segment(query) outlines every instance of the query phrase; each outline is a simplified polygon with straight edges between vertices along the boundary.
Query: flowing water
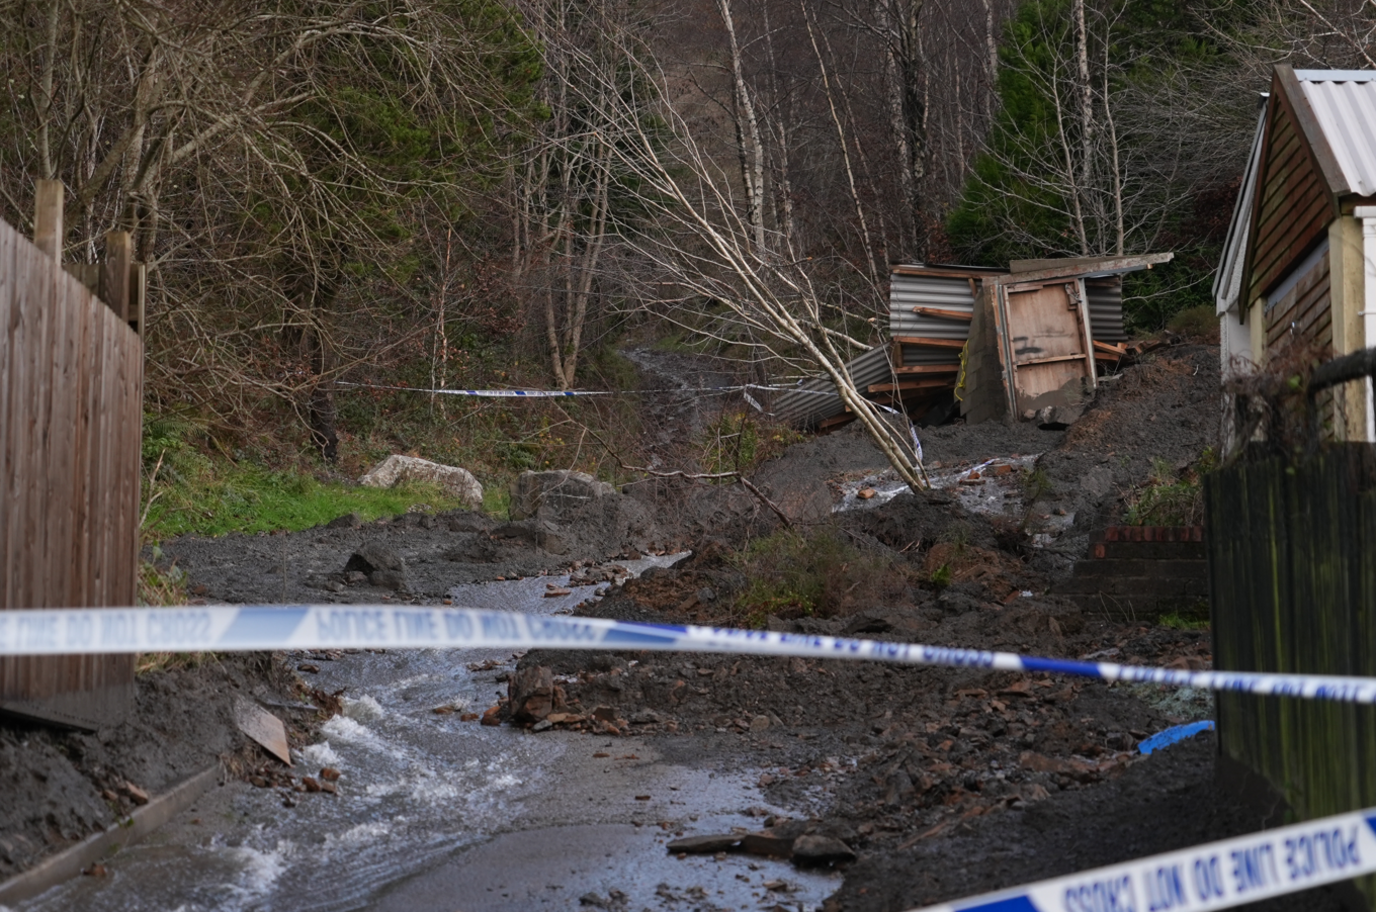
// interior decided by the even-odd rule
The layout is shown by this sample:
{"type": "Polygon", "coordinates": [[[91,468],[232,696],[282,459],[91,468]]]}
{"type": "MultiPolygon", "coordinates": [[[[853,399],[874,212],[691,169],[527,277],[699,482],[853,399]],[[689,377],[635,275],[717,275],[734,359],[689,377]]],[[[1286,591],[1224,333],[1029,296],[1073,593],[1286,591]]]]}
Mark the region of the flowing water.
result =
{"type": "MultiPolygon", "coordinates": [[[[675,832],[710,833],[760,825],[743,811],[769,806],[755,784],[761,771],[690,754],[671,756],[675,739],[608,738],[554,731],[538,734],[459,721],[459,712],[437,716],[436,706],[481,712],[506,688],[497,678],[511,667],[512,654],[490,650],[403,650],[347,655],[321,662],[317,685],[328,691],[347,687],[344,712],[323,724],[321,742],[306,747],[297,759],[298,776],[328,765],[342,770],[338,797],[306,793],[295,808],[283,807],[282,792],[235,781],[214,790],[158,832],[107,861],[108,877],[79,877],[19,906],[23,912],[79,909],[137,912],[226,912],[376,909],[451,912],[545,909],[681,910],[813,909],[840,884],[834,876],[799,872],[784,863],[744,856],[674,858],[663,847],[675,832]]],[[[456,587],[455,605],[545,613],[571,611],[590,591],[581,588],[562,598],[543,598],[547,583],[568,579],[545,577],[456,587]]],[[[632,572],[674,561],[672,556],[625,563],[632,572]]]]}

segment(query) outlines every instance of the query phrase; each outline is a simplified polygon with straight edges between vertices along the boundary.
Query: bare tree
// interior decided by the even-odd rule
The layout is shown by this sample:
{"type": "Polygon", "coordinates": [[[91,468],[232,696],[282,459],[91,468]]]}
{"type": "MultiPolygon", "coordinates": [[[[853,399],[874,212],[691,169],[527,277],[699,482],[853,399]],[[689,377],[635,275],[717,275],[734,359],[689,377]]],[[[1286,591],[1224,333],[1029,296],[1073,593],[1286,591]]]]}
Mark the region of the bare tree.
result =
{"type": "Polygon", "coordinates": [[[130,0],[114,7],[89,0],[0,1],[0,50],[13,77],[6,117],[11,135],[33,139],[4,151],[0,186],[9,219],[22,222],[28,211],[29,175],[62,179],[71,189],[66,249],[79,258],[94,259],[102,235],[114,226],[134,232],[137,256],[150,265],[150,394],[182,401],[211,415],[247,414],[265,394],[302,408],[323,453],[332,458],[335,444],[330,377],[354,358],[398,343],[378,336],[364,297],[384,287],[404,299],[410,212],[424,198],[453,194],[455,170],[477,159],[466,151],[498,145],[513,77],[491,63],[525,40],[501,7],[458,9],[428,0],[395,0],[373,5],[305,2],[163,4],[149,0],[130,0]]]}
{"type": "MultiPolygon", "coordinates": [[[[663,100],[668,96],[662,73],[647,66],[628,91],[608,92],[607,74],[590,55],[582,54],[571,74],[569,90],[593,111],[609,142],[615,168],[632,177],[636,204],[654,216],[627,232],[626,243],[640,265],[638,275],[623,280],[639,284],[645,299],[663,318],[701,336],[742,344],[742,332],[759,354],[803,372],[820,371],[835,383],[838,393],[902,477],[915,488],[924,485],[905,427],[896,426],[854,386],[844,366],[849,357],[868,346],[848,333],[846,315],[829,304],[814,282],[807,260],[777,232],[763,248],[753,243],[755,227],[745,218],[726,172],[705,153],[681,116],[663,100]],[[672,300],[663,301],[665,287],[678,289],[672,300]]],[[[644,61],[648,58],[636,36],[622,33],[623,60],[644,61]]]]}

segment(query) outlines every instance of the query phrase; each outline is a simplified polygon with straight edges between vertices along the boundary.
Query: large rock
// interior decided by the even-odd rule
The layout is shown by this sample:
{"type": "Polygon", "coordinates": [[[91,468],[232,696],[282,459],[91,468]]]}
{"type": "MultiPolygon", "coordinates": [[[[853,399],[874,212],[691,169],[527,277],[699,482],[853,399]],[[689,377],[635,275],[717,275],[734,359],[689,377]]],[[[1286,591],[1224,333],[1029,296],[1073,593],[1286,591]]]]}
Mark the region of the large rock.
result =
{"type": "Polygon", "coordinates": [[[585,473],[567,470],[554,470],[542,472],[526,471],[520,475],[513,486],[510,513],[511,519],[519,520],[535,516],[557,523],[567,523],[579,518],[589,506],[616,493],[615,487],[585,473]]]}
{"type": "Polygon", "coordinates": [[[792,844],[792,859],[795,864],[801,866],[821,866],[854,861],[856,856],[853,850],[840,840],[821,835],[804,835],[797,838],[792,844]]]}
{"type": "Polygon", "coordinates": [[[344,573],[359,572],[365,574],[370,583],[377,587],[403,591],[409,589],[404,560],[394,551],[377,541],[363,543],[350,557],[344,568],[344,573]]]}
{"type": "Polygon", "coordinates": [[[419,481],[435,483],[442,487],[446,493],[462,502],[471,509],[480,509],[483,501],[483,487],[472,474],[463,468],[443,465],[416,457],[392,455],[361,478],[360,483],[366,486],[390,488],[405,481],[419,481]]]}
{"type": "Polygon", "coordinates": [[[551,669],[544,666],[517,667],[508,680],[508,707],[511,720],[518,723],[533,723],[544,719],[554,708],[556,695],[551,669]]]}

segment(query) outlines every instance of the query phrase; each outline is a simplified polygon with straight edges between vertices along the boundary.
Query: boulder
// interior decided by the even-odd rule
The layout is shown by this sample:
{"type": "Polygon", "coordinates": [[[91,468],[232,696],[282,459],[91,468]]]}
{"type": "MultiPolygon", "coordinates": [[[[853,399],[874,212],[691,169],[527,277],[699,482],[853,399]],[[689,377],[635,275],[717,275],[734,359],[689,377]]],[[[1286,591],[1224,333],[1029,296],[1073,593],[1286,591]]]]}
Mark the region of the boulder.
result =
{"type": "Polygon", "coordinates": [[[402,572],[406,569],[403,559],[394,551],[377,541],[369,541],[361,545],[351,556],[345,566],[345,572],[359,571],[368,574],[381,570],[402,572]]]}
{"type": "Polygon", "coordinates": [[[345,566],[344,570],[347,579],[354,579],[353,574],[362,574],[373,586],[400,591],[408,589],[405,562],[398,554],[379,542],[371,541],[363,544],[352,554],[345,566]]]}
{"type": "Polygon", "coordinates": [[[510,510],[511,519],[519,520],[535,516],[558,523],[571,522],[586,506],[616,493],[615,487],[585,473],[568,470],[526,471],[520,475],[513,486],[510,510]]]}
{"type": "Polygon", "coordinates": [[[483,487],[472,474],[463,468],[443,465],[416,457],[392,455],[362,477],[359,482],[365,486],[391,488],[404,481],[420,481],[438,484],[448,494],[472,509],[481,509],[483,497],[483,487]]]}
{"type": "Polygon", "coordinates": [[[792,859],[795,864],[801,866],[819,866],[854,861],[856,856],[853,850],[840,840],[820,835],[804,835],[797,838],[792,844],[792,859]]]}
{"type": "Polygon", "coordinates": [[[508,679],[509,713],[511,720],[518,723],[537,722],[543,720],[553,710],[555,701],[555,689],[550,668],[542,666],[517,667],[508,679]]]}
{"type": "Polygon", "coordinates": [[[351,512],[328,522],[325,526],[326,529],[334,530],[337,529],[357,529],[361,527],[362,523],[361,517],[355,512],[351,512]]]}

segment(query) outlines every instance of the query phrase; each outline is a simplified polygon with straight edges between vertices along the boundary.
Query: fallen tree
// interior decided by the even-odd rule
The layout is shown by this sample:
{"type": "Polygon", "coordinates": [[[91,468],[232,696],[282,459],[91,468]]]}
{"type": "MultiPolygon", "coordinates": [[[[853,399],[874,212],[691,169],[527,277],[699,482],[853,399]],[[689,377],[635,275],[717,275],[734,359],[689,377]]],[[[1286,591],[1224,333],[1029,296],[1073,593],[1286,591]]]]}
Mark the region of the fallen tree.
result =
{"type": "MultiPolygon", "coordinates": [[[[620,204],[646,216],[621,222],[616,271],[606,282],[619,286],[626,298],[692,335],[732,346],[795,375],[824,374],[899,475],[915,490],[926,486],[920,460],[906,427],[892,421],[857,388],[845,368],[846,361],[872,346],[854,335],[856,326],[870,328],[863,318],[824,294],[814,273],[817,266],[786,234],[766,230],[749,216],[750,202],[737,199],[730,178],[716,163],[669,98],[665,75],[652,65],[649,50],[629,31],[607,37],[619,43],[626,66],[636,68],[636,78],[609,83],[609,74],[592,55],[575,59],[568,69],[568,90],[588,112],[593,143],[581,138],[587,167],[614,169],[608,181],[624,189],[620,204]]],[[[868,288],[875,299],[880,290],[870,281],[868,288]]]]}

